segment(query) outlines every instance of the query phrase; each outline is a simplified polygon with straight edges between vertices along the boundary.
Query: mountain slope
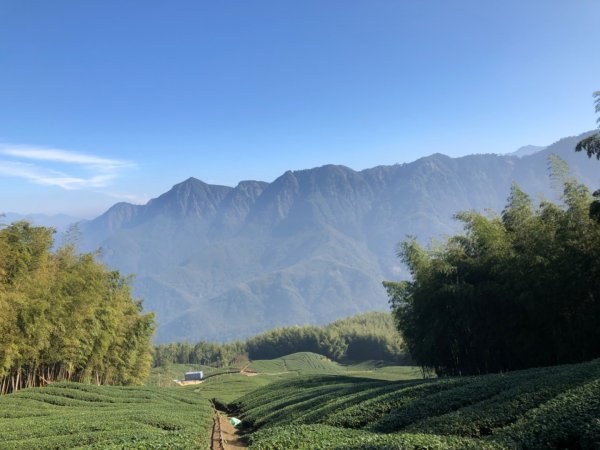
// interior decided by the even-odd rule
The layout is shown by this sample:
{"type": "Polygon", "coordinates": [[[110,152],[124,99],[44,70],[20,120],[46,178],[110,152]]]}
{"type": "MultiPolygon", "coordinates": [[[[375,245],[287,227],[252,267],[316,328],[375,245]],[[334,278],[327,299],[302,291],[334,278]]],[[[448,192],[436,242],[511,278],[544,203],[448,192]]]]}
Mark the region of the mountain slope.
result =
{"type": "Polygon", "coordinates": [[[408,235],[416,235],[422,242],[458,231],[459,225],[451,218],[456,212],[468,209],[502,211],[513,180],[535,199],[541,196],[554,197],[547,171],[548,154],[555,153],[567,160],[580,180],[594,187],[600,184],[599,163],[572,151],[582,136],[564,139],[534,154],[520,157],[485,154],[454,158],[435,154],[408,164],[376,167],[358,172],[343,166],[329,165],[308,170],[288,171],[272,182],[242,181],[235,188],[209,185],[191,177],[145,205],[117,204],[95,220],[81,225],[86,249],[101,247],[105,262],[126,274],[135,272],[134,293],[144,299],[146,309],[156,311],[159,323],[156,341],[241,338],[275,326],[326,322],[363,311],[387,309],[387,299],[380,281],[408,277],[395,256],[396,244],[408,235]]]}

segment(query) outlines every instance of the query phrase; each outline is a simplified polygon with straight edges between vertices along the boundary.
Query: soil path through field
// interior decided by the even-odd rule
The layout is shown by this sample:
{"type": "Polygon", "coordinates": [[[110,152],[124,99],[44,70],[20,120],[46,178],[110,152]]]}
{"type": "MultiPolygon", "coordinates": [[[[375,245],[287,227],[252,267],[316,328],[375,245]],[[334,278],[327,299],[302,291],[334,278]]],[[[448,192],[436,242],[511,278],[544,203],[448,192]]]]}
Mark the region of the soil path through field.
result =
{"type": "Polygon", "coordinates": [[[222,412],[216,409],[215,405],[213,403],[213,426],[211,442],[211,450],[234,450],[247,448],[247,446],[240,438],[236,429],[229,421],[227,416],[222,412]]]}
{"type": "Polygon", "coordinates": [[[246,376],[254,376],[258,375],[258,373],[250,369],[249,368],[249,364],[247,364],[240,370],[240,374],[246,376]]]}
{"type": "Polygon", "coordinates": [[[216,412],[213,417],[213,426],[211,440],[211,450],[224,450],[224,443],[221,435],[220,422],[219,418],[216,412]]]}
{"type": "Polygon", "coordinates": [[[241,440],[235,427],[228,421],[228,417],[219,411],[218,418],[220,422],[220,427],[222,439],[224,446],[224,450],[231,450],[244,449],[248,446],[241,440]]]}

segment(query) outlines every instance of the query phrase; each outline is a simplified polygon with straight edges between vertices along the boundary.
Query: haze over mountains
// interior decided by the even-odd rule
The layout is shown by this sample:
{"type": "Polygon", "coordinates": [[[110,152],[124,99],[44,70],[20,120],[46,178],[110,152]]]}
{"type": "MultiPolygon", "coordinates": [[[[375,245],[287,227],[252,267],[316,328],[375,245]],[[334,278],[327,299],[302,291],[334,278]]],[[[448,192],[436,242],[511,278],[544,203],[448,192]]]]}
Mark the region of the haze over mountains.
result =
{"type": "Polygon", "coordinates": [[[0,219],[0,223],[12,223],[12,222],[25,220],[39,226],[51,227],[56,229],[59,232],[65,231],[71,225],[82,220],[72,216],[61,214],[52,215],[40,214],[22,214],[11,212],[5,212],[0,219]]]}
{"type": "Polygon", "coordinates": [[[145,309],[156,311],[159,325],[156,342],[183,340],[225,340],[244,337],[276,326],[313,323],[322,324],[344,316],[366,311],[387,309],[387,299],[381,280],[409,277],[395,255],[397,243],[412,234],[425,244],[432,238],[459,231],[460,225],[452,219],[456,212],[468,209],[502,211],[513,180],[536,200],[541,197],[555,198],[548,174],[548,154],[555,153],[567,161],[578,179],[592,187],[600,186],[600,164],[572,151],[583,135],[564,139],[534,154],[504,155],[482,154],[456,158],[435,154],[411,163],[376,167],[358,172],[343,166],[329,165],[312,169],[286,172],[272,182],[242,181],[235,187],[210,185],[194,178],[186,180],[144,205],[118,203],[96,219],[81,224],[84,250],[101,247],[104,262],[126,274],[135,274],[134,294],[144,299],[145,309]]]}

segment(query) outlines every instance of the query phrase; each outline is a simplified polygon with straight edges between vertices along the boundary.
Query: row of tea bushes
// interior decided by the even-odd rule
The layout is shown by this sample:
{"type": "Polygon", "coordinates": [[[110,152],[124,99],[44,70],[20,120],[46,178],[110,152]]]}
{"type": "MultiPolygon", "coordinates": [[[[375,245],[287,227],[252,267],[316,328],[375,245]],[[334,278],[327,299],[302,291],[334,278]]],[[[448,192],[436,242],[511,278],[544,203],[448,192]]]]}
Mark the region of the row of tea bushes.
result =
{"type": "Polygon", "coordinates": [[[245,395],[233,404],[251,431],[252,448],[276,448],[285,441],[288,448],[384,448],[388,447],[431,448],[600,448],[600,359],[585,363],[479,376],[446,378],[431,380],[390,382],[340,376],[301,377],[273,384],[245,395]],[[353,446],[343,446],[345,435],[353,446]]]}
{"type": "Polygon", "coordinates": [[[99,386],[70,383],[57,383],[44,388],[25,389],[12,394],[0,397],[0,449],[25,449],[110,448],[145,449],[158,448],[209,449],[212,424],[212,410],[208,402],[189,390],[178,388],[147,388],[99,386]]]}

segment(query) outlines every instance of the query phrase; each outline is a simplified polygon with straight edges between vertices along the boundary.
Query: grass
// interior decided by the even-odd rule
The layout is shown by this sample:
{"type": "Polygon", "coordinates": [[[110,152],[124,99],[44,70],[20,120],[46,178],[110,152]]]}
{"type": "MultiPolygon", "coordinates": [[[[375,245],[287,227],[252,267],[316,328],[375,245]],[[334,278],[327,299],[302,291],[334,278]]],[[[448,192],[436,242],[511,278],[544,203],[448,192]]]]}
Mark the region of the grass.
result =
{"type": "Polygon", "coordinates": [[[217,374],[226,370],[209,366],[196,364],[171,364],[165,367],[161,367],[153,368],[146,382],[146,386],[161,387],[174,387],[179,386],[173,381],[177,379],[180,380],[184,378],[184,373],[192,371],[203,371],[205,377],[211,375],[217,374]]]}
{"type": "Polygon", "coordinates": [[[364,378],[370,378],[378,380],[396,381],[403,380],[410,380],[423,378],[423,374],[420,368],[415,366],[396,366],[383,364],[381,361],[369,361],[358,364],[346,366],[345,375],[354,376],[364,378]]]}
{"type": "Polygon", "coordinates": [[[308,375],[332,374],[391,380],[410,379],[421,378],[421,373],[418,368],[411,366],[388,366],[379,361],[375,361],[352,365],[342,365],[332,361],[321,355],[308,352],[301,352],[270,360],[257,360],[250,363],[248,368],[258,374],[254,376],[245,376],[238,373],[217,375],[208,378],[202,384],[193,386],[193,391],[208,399],[215,399],[223,404],[231,403],[247,393],[277,381],[291,380],[308,375]]]}
{"type": "Polygon", "coordinates": [[[149,449],[154,448],[209,449],[212,423],[212,409],[206,400],[185,390],[173,388],[102,387],[72,383],[61,383],[42,388],[26,389],[0,398],[0,449],[61,449],[84,448],[109,449],[149,449]]]}
{"type": "Polygon", "coordinates": [[[368,361],[357,363],[341,364],[330,360],[324,356],[309,352],[299,352],[271,360],[259,360],[250,362],[249,369],[261,374],[281,374],[290,372],[297,375],[318,374],[335,374],[393,380],[422,378],[421,369],[415,366],[395,366],[382,361],[368,361]]]}
{"type": "Polygon", "coordinates": [[[189,390],[197,394],[206,399],[215,399],[222,404],[227,404],[254,390],[268,385],[275,381],[295,376],[291,374],[282,374],[274,376],[258,376],[248,377],[238,373],[236,374],[225,374],[212,377],[200,384],[183,388],[189,390]]]}
{"type": "Polygon", "coordinates": [[[404,381],[389,381],[344,375],[302,376],[280,381],[242,396],[232,404],[250,431],[251,448],[262,449],[291,448],[305,449],[414,448],[572,448],[593,449],[600,448],[600,359],[587,363],[534,369],[487,376],[404,381]]]}
{"type": "Polygon", "coordinates": [[[324,356],[309,352],[299,352],[271,360],[262,360],[252,361],[249,366],[250,369],[259,373],[271,373],[294,372],[299,374],[314,373],[341,373],[345,371],[345,367],[335,362],[330,360],[324,356]]]}

